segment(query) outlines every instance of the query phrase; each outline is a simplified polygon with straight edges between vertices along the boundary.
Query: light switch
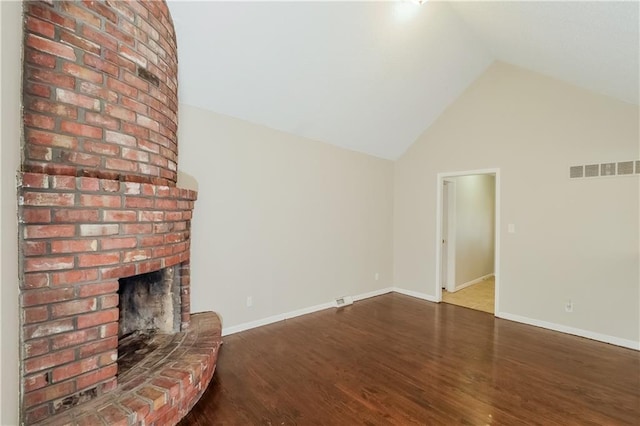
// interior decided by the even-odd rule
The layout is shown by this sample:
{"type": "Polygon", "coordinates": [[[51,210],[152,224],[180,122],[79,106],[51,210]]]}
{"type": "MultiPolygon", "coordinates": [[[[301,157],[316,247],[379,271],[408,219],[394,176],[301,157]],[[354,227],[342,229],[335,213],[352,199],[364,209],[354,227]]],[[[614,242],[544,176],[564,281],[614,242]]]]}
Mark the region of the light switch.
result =
{"type": "Polygon", "coordinates": [[[508,224],[508,233],[513,234],[515,233],[515,224],[508,224]]]}

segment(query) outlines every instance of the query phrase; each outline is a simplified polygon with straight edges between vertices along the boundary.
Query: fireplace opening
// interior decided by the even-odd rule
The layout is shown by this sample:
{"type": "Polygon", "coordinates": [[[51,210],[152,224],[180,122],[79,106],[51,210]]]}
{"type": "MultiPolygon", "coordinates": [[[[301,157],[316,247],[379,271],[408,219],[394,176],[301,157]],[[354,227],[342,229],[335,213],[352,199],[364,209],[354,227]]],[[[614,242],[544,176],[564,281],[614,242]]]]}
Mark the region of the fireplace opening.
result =
{"type": "Polygon", "coordinates": [[[176,333],[180,331],[181,324],[180,267],[177,265],[156,271],[119,279],[119,307],[120,313],[118,338],[118,375],[123,374],[142,360],[145,356],[159,347],[165,339],[164,336],[176,333]]]}

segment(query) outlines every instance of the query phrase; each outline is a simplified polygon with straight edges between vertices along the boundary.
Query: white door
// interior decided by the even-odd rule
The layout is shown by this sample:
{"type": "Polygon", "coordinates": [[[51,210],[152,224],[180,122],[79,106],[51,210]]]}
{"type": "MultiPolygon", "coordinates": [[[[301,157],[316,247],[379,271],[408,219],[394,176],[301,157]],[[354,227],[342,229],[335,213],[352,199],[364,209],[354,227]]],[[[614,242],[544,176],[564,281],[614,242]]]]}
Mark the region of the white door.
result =
{"type": "Polygon", "coordinates": [[[456,276],[455,272],[456,258],[456,195],[456,183],[455,178],[443,180],[442,195],[442,228],[441,233],[442,237],[441,242],[441,287],[450,292],[454,292],[456,276]]]}
{"type": "Polygon", "coordinates": [[[448,281],[447,277],[448,273],[448,252],[447,248],[448,234],[448,223],[449,191],[450,183],[444,180],[443,185],[443,200],[442,204],[443,208],[442,220],[441,263],[441,287],[446,290],[448,281]]]}

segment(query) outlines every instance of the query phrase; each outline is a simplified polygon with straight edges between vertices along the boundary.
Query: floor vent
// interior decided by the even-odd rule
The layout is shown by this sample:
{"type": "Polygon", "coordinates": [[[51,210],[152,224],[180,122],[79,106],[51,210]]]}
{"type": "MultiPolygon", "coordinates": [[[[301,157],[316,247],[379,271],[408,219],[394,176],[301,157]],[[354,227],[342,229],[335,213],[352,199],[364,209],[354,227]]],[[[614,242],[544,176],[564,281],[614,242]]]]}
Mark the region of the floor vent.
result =
{"type": "Polygon", "coordinates": [[[338,298],[335,301],[336,307],[339,308],[353,304],[353,298],[350,296],[346,296],[338,298]]]}

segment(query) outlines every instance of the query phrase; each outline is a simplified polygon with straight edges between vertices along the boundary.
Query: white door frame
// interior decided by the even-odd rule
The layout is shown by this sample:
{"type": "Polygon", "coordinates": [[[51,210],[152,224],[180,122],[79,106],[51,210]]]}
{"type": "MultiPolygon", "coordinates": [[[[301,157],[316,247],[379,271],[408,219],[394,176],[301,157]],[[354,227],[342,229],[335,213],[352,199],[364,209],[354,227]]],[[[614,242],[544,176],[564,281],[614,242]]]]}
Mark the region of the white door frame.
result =
{"type": "MultiPolygon", "coordinates": [[[[456,183],[455,179],[449,178],[443,178],[441,189],[443,189],[446,182],[447,192],[446,207],[445,204],[444,191],[442,195],[443,205],[442,214],[445,214],[445,207],[447,215],[446,232],[446,265],[440,265],[439,268],[446,268],[444,287],[450,292],[455,292],[455,271],[456,231],[456,183]]],[[[440,235],[440,240],[445,240],[444,236],[440,235]]],[[[444,224],[444,218],[442,218],[441,224],[444,224]]]]}
{"type": "MultiPolygon", "coordinates": [[[[483,169],[453,172],[443,172],[437,174],[436,225],[436,264],[435,294],[437,302],[442,302],[442,296],[441,274],[442,260],[442,225],[443,203],[443,182],[448,178],[472,175],[495,175],[495,220],[494,251],[495,296],[494,307],[494,313],[500,312],[499,307],[500,269],[500,195],[501,191],[500,172],[500,168],[483,169]]],[[[448,256],[448,266],[452,261],[451,256],[448,256]]]]}

